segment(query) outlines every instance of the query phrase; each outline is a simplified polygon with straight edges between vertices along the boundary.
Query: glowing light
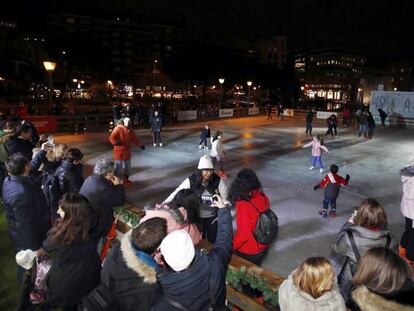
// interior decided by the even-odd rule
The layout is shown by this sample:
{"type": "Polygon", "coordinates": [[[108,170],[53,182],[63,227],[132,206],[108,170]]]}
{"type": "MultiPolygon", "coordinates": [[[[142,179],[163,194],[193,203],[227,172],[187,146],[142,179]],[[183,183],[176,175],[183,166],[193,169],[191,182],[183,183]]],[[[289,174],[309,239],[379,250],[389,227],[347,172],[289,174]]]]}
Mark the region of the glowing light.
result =
{"type": "Polygon", "coordinates": [[[53,72],[56,66],[56,63],[54,62],[49,61],[45,61],[43,62],[44,68],[47,70],[45,71],[52,72],[53,72]]]}
{"type": "Polygon", "coordinates": [[[247,85],[250,87],[252,85],[252,81],[247,81],[247,85]]]}
{"type": "Polygon", "coordinates": [[[220,84],[223,84],[225,81],[225,79],[223,78],[219,78],[218,80],[220,84]]]}
{"type": "Polygon", "coordinates": [[[79,81],[76,79],[71,80],[75,83],[77,83],[79,81]]]}

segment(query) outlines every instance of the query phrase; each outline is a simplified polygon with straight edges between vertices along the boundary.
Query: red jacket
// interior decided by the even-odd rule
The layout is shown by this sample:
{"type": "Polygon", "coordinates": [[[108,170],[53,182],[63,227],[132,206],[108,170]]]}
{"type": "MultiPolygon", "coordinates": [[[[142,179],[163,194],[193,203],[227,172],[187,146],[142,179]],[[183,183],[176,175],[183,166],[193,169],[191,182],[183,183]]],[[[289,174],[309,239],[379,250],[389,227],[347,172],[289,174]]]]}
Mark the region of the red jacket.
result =
{"type": "Polygon", "coordinates": [[[123,125],[118,125],[112,132],[109,138],[109,140],[114,147],[114,160],[129,160],[131,157],[131,143],[139,147],[142,145],[141,142],[132,129],[130,129],[123,125]]]}
{"type": "Polygon", "coordinates": [[[257,242],[253,235],[259,215],[258,211],[263,212],[270,207],[269,200],[265,194],[259,190],[253,190],[251,201],[236,201],[236,217],[237,229],[233,239],[233,250],[245,254],[256,254],[266,249],[268,246],[257,242]],[[251,204],[253,203],[256,207],[256,208],[251,204]]]}

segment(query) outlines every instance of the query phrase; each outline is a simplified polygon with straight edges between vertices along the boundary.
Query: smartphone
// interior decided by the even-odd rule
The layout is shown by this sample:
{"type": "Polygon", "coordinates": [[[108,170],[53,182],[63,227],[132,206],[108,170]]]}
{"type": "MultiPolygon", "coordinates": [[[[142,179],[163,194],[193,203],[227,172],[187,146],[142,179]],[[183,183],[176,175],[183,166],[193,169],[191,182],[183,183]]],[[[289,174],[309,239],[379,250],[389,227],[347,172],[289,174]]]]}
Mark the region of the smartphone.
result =
{"type": "Polygon", "coordinates": [[[353,215],[352,215],[354,219],[356,217],[358,212],[358,208],[355,207],[353,211],[353,215]]]}
{"type": "Polygon", "coordinates": [[[48,145],[53,146],[54,144],[54,138],[51,134],[49,137],[48,135],[48,140],[47,141],[48,145]]]}

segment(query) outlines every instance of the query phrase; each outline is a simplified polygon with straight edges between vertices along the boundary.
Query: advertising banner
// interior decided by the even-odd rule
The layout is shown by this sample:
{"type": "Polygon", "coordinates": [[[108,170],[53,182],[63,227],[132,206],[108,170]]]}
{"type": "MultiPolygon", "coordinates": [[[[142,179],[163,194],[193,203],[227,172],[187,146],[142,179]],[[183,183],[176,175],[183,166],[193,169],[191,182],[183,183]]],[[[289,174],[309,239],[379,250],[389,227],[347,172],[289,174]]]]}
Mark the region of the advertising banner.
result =
{"type": "Polygon", "coordinates": [[[317,111],[317,118],[320,119],[326,119],[328,118],[333,114],[337,116],[338,116],[337,112],[325,111],[317,111]]]}
{"type": "Polygon", "coordinates": [[[294,110],[292,109],[286,109],[284,113],[284,116],[293,117],[294,115],[294,110]]]}
{"type": "Polygon", "coordinates": [[[257,107],[252,107],[254,108],[249,108],[248,113],[248,115],[258,115],[259,113],[259,108],[257,107]]]}
{"type": "Polygon", "coordinates": [[[188,111],[178,111],[177,117],[178,121],[192,120],[196,120],[197,118],[197,111],[195,110],[190,110],[188,111]]]}
{"type": "Polygon", "coordinates": [[[219,113],[219,117],[222,118],[229,117],[233,117],[233,109],[220,109],[219,113]]]}
{"type": "Polygon", "coordinates": [[[375,116],[379,115],[378,109],[382,109],[389,117],[394,118],[407,118],[411,119],[414,118],[414,92],[383,91],[373,91],[371,95],[371,99],[370,112],[375,116]]]}
{"type": "Polygon", "coordinates": [[[24,120],[29,121],[36,127],[37,131],[41,133],[48,132],[53,132],[57,131],[57,120],[55,116],[24,116],[24,120]]]}

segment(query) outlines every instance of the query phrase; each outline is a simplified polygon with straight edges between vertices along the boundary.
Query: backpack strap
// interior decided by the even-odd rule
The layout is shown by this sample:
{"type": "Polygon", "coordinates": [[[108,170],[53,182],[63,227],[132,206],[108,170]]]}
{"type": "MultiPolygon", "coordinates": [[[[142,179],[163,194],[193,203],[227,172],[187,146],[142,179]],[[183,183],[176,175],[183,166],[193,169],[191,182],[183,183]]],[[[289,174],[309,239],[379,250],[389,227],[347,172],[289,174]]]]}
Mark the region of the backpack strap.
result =
{"type": "Polygon", "coordinates": [[[162,296],[161,299],[162,300],[172,306],[176,308],[177,309],[184,311],[191,311],[179,303],[171,299],[167,298],[164,296],[162,296]]]}
{"type": "Polygon", "coordinates": [[[386,243],[385,248],[387,248],[387,250],[390,246],[391,242],[391,238],[389,234],[386,236],[386,243]]]}
{"type": "Polygon", "coordinates": [[[359,261],[361,257],[359,252],[356,246],[354,238],[352,231],[348,230],[347,229],[347,234],[350,241],[351,246],[355,256],[357,260],[358,261],[359,261]]]}

